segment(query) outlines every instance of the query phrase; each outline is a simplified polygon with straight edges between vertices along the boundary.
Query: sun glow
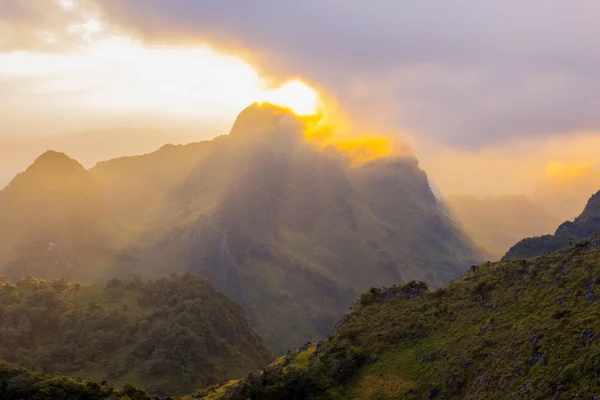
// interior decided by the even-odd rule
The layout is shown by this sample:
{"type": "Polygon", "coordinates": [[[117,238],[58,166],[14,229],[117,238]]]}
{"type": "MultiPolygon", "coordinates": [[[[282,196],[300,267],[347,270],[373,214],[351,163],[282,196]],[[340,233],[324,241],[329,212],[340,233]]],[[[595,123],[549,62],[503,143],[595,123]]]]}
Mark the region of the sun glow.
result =
{"type": "MultiPolygon", "coordinates": [[[[208,46],[149,46],[132,38],[115,33],[105,22],[92,16],[83,16],[75,23],[68,25],[67,33],[79,44],[70,52],[53,53],[33,52],[0,53],[0,73],[27,83],[22,92],[11,97],[22,104],[37,104],[40,114],[51,120],[75,111],[90,118],[108,115],[120,118],[118,125],[145,124],[154,127],[158,124],[171,128],[177,125],[187,128],[211,125],[211,129],[227,130],[240,111],[251,104],[272,104],[290,111],[304,121],[306,140],[321,149],[337,149],[358,165],[382,156],[392,155],[394,151],[390,141],[384,137],[367,134],[357,129],[351,118],[346,117],[334,101],[319,90],[298,79],[290,80],[277,87],[268,84],[271,80],[258,74],[254,67],[235,55],[220,52],[208,46]]],[[[56,0],[63,10],[79,9],[81,4],[73,0],[56,0]]],[[[16,122],[32,130],[44,125],[41,117],[35,121],[16,122]]],[[[100,123],[86,128],[107,128],[100,123]]]]}
{"type": "Polygon", "coordinates": [[[310,116],[318,114],[319,102],[319,96],[315,90],[303,82],[297,79],[289,81],[277,89],[265,92],[263,96],[259,99],[258,103],[270,103],[290,110],[298,116],[310,116]]]}

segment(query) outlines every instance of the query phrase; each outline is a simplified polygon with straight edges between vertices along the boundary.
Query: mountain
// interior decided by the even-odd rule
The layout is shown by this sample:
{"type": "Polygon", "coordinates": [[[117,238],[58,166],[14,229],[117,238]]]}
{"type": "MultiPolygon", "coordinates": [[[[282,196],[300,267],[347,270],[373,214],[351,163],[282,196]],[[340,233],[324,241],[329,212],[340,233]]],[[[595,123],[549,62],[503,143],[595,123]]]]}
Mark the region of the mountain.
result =
{"type": "Polygon", "coordinates": [[[263,366],[272,359],[263,341],[249,326],[241,307],[232,300],[220,293],[205,279],[192,275],[184,275],[147,281],[134,277],[124,281],[113,279],[102,285],[86,286],[64,280],[47,281],[26,278],[13,283],[0,283],[0,359],[43,373],[79,376],[99,382],[104,381],[119,385],[129,382],[160,395],[190,392],[194,389],[243,375],[252,370],[263,366]]]}
{"type": "Polygon", "coordinates": [[[120,157],[148,153],[167,143],[188,143],[196,140],[200,137],[211,137],[210,132],[192,134],[185,132],[169,132],[157,130],[144,130],[124,128],[118,128],[109,130],[99,130],[58,135],[9,138],[0,138],[0,188],[5,186],[16,174],[24,170],[42,153],[50,149],[59,152],[65,153],[76,159],[86,167],[91,167],[100,161],[120,157]]]}
{"type": "MultiPolygon", "coordinates": [[[[207,277],[220,290],[238,301],[244,308],[251,322],[275,352],[282,353],[303,343],[324,337],[358,294],[372,286],[378,287],[420,278],[437,287],[458,277],[480,257],[433,195],[426,176],[413,157],[383,157],[360,165],[348,154],[333,148],[320,149],[303,135],[307,121],[277,106],[252,105],[240,114],[229,134],[208,141],[186,145],[167,145],[153,153],[102,162],[83,174],[102,189],[87,202],[77,190],[68,199],[89,206],[102,201],[102,212],[92,206],[86,225],[104,227],[112,243],[97,239],[94,251],[104,255],[90,260],[78,255],[79,274],[69,277],[88,281],[92,278],[124,278],[133,273],[145,276],[163,276],[173,273],[191,272],[207,277]]],[[[65,276],[65,270],[44,264],[35,268],[51,276],[65,276]]],[[[13,215],[11,209],[28,203],[29,194],[25,193],[11,204],[3,207],[8,215],[13,215]]],[[[45,237],[40,243],[48,245],[50,240],[45,237]]],[[[16,237],[6,248],[21,240],[16,237]]],[[[12,183],[4,192],[13,192],[12,183]]],[[[12,268],[25,274],[25,268],[12,268]]]]}
{"type": "Polygon", "coordinates": [[[444,201],[453,215],[464,228],[465,232],[484,252],[489,260],[494,261],[499,260],[507,251],[515,243],[525,237],[536,236],[552,232],[560,222],[558,218],[532,202],[526,195],[509,195],[498,197],[478,197],[465,195],[445,197],[444,201]]]}
{"type": "Polygon", "coordinates": [[[568,250],[532,259],[483,264],[450,285],[428,292],[426,284],[417,282],[380,289],[374,288],[361,296],[348,314],[341,319],[332,334],[323,341],[307,344],[297,351],[288,353],[261,371],[250,374],[243,380],[201,390],[196,396],[207,399],[358,399],[477,399],[500,398],[555,399],[594,399],[600,392],[598,338],[600,323],[596,286],[600,283],[600,238],[596,237],[568,250]]]}
{"type": "Polygon", "coordinates": [[[136,245],[143,271],[162,272],[165,267],[189,270],[205,276],[244,306],[253,324],[277,353],[282,353],[308,339],[322,338],[359,293],[369,287],[420,279],[438,286],[458,276],[479,257],[456,226],[446,216],[430,190],[426,176],[413,157],[387,157],[357,167],[346,154],[330,149],[320,151],[304,139],[304,121],[279,107],[253,105],[241,113],[229,134],[210,141],[183,146],[166,146],[152,154],[100,163],[90,171],[102,185],[117,216],[134,220],[143,231],[136,245]]]}
{"type": "Polygon", "coordinates": [[[565,165],[558,163],[552,163],[548,168],[547,174],[538,184],[534,190],[532,197],[533,201],[551,212],[562,220],[570,220],[577,216],[586,203],[586,200],[600,188],[600,173],[597,166],[585,164],[565,165]]]}
{"type": "Polygon", "coordinates": [[[42,155],[24,172],[16,176],[6,188],[0,192],[0,265],[4,266],[3,271],[10,279],[31,274],[43,278],[69,277],[87,281],[104,274],[102,267],[112,262],[116,254],[116,248],[123,231],[105,203],[102,189],[88,171],[76,161],[61,153],[49,151],[42,155]]]}
{"type": "Polygon", "coordinates": [[[593,235],[595,232],[600,230],[600,192],[596,192],[589,200],[582,213],[572,221],[567,221],[561,224],[553,235],[545,235],[537,237],[527,238],[522,240],[509,249],[503,258],[505,260],[531,257],[555,251],[568,246],[574,241],[585,239],[593,235]]]}

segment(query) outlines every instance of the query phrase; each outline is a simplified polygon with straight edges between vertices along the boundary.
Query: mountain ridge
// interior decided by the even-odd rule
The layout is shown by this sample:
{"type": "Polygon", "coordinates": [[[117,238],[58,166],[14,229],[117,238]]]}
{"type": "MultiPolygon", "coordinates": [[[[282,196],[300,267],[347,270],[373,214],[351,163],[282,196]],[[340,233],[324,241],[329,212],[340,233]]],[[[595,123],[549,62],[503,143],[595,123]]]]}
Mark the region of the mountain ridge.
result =
{"type": "Polygon", "coordinates": [[[503,260],[536,256],[546,253],[550,253],[569,246],[574,242],[585,239],[593,235],[595,232],[600,230],[600,190],[591,196],[581,214],[572,221],[565,221],[558,227],[553,235],[547,235],[523,239],[510,248],[503,258],[503,260]]]}
{"type": "MultiPolygon", "coordinates": [[[[304,138],[302,119],[274,106],[253,105],[243,111],[232,129],[233,134],[220,136],[212,140],[183,146],[165,146],[150,154],[106,161],[85,172],[85,177],[99,186],[104,211],[98,219],[114,242],[101,249],[104,257],[94,257],[95,267],[85,272],[84,258],[77,264],[82,266],[80,279],[124,278],[133,273],[151,277],[177,273],[192,272],[205,276],[221,290],[242,304],[253,325],[279,354],[310,339],[315,340],[325,335],[358,294],[369,287],[420,279],[439,286],[459,276],[480,258],[469,241],[444,211],[431,191],[426,174],[413,156],[384,157],[356,165],[349,155],[340,150],[319,148],[304,138]]],[[[35,275],[46,277],[52,273],[52,266],[43,266],[35,275]]]]}

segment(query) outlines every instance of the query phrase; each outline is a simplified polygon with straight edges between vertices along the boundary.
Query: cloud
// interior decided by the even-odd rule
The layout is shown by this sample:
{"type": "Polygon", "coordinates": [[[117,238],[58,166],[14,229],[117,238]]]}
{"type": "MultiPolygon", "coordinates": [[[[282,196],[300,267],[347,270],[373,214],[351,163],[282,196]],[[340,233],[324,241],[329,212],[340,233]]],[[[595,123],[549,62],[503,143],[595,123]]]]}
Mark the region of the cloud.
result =
{"type": "MultiPolygon", "coordinates": [[[[444,192],[491,194],[530,192],[551,162],[588,163],[597,167],[599,159],[594,150],[600,143],[600,54],[595,48],[600,41],[599,2],[592,0],[569,2],[562,0],[458,0],[451,2],[432,0],[308,0],[300,1],[254,0],[205,1],[201,0],[72,0],[70,7],[67,0],[0,0],[0,55],[16,50],[77,55],[97,34],[105,38],[113,34],[128,36],[170,49],[179,46],[196,48],[205,44],[220,51],[239,56],[252,63],[260,77],[271,77],[280,81],[298,77],[332,96],[351,119],[378,131],[411,133],[411,144],[422,165],[444,192]]],[[[74,91],[47,96],[32,92],[32,87],[72,86],[100,76],[93,65],[74,74],[67,68],[55,78],[22,77],[15,72],[8,81],[0,78],[0,105],[4,109],[1,135],[10,135],[13,127],[21,127],[17,134],[33,133],[51,128],[56,132],[63,130],[62,121],[69,121],[69,129],[103,127],[117,120],[120,125],[137,124],[140,120],[156,122],[145,115],[109,116],[92,108],[72,114],[88,97],[74,91]]],[[[125,96],[113,96],[109,88],[90,84],[85,88],[136,105],[125,96]]],[[[165,55],[168,61],[186,66],[188,74],[202,75],[193,63],[177,61],[165,55]]],[[[132,81],[116,74],[121,80],[102,83],[126,90],[132,81]]],[[[165,127],[182,119],[178,116],[160,119],[165,127]]],[[[186,127],[201,126],[199,121],[186,122],[186,127]]],[[[220,127],[228,126],[229,122],[220,121],[220,127]]]]}
{"type": "MultiPolygon", "coordinates": [[[[500,196],[506,194],[532,194],[540,184],[550,181],[555,183],[559,180],[578,180],[595,185],[599,180],[590,179],[600,171],[600,161],[597,150],[600,145],[600,132],[567,132],[568,140],[562,135],[550,135],[542,140],[537,137],[516,137],[508,139],[503,143],[476,149],[458,149],[432,142],[414,140],[413,146],[417,154],[425,156],[420,158],[420,165],[430,176],[438,191],[445,195],[475,194],[479,195],[500,196]]],[[[584,202],[592,192],[586,193],[581,198],[584,202]]]]}
{"type": "Polygon", "coordinates": [[[23,51],[21,50],[51,52],[69,51],[89,41],[98,31],[94,16],[98,14],[98,10],[94,1],[58,0],[0,0],[0,52],[23,51]]]}
{"type": "Polygon", "coordinates": [[[448,2],[429,0],[418,1],[310,0],[290,2],[271,0],[245,1],[147,0],[142,3],[135,0],[104,0],[100,3],[108,20],[152,42],[181,44],[205,41],[237,51],[250,50],[258,63],[270,73],[285,77],[300,76],[337,94],[344,106],[363,119],[371,118],[388,125],[410,130],[453,146],[465,148],[478,148],[517,136],[541,136],[564,132],[594,129],[600,127],[600,98],[596,94],[600,89],[600,53],[594,50],[600,39],[600,27],[595,18],[600,12],[600,3],[594,0],[582,0],[575,3],[557,0],[493,0],[489,1],[463,0],[448,2]]]}

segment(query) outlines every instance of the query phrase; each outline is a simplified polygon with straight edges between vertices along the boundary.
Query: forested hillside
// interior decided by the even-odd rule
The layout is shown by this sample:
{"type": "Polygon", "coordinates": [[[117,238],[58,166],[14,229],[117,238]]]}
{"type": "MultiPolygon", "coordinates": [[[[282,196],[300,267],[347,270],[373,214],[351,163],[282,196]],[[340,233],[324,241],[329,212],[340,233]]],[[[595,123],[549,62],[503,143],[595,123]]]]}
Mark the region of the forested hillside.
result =
{"type": "Polygon", "coordinates": [[[0,362],[0,397],[4,400],[22,400],[26,399],[37,400],[55,400],[59,399],[72,400],[152,400],[151,396],[129,384],[124,385],[122,389],[117,389],[92,381],[62,376],[56,376],[36,374],[23,368],[13,366],[0,362]]]}
{"type": "Polygon", "coordinates": [[[124,280],[113,279],[102,285],[86,286],[64,280],[47,281],[26,278],[13,283],[0,283],[0,360],[20,365],[39,372],[83,377],[99,382],[106,381],[114,386],[130,382],[155,394],[161,395],[190,392],[194,389],[243,375],[266,364],[272,358],[261,338],[249,327],[242,310],[234,301],[216,291],[208,281],[193,274],[147,281],[136,278],[124,280]]]}

